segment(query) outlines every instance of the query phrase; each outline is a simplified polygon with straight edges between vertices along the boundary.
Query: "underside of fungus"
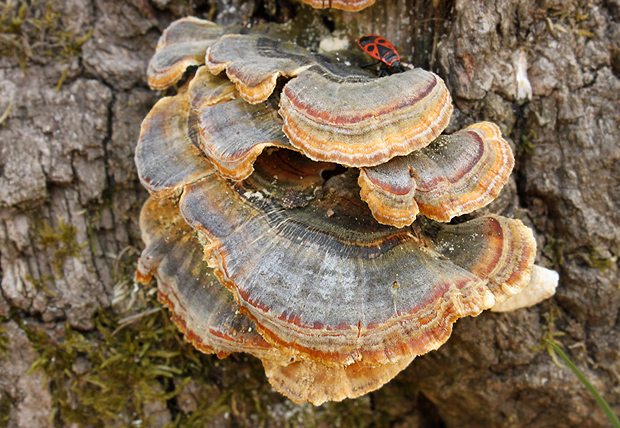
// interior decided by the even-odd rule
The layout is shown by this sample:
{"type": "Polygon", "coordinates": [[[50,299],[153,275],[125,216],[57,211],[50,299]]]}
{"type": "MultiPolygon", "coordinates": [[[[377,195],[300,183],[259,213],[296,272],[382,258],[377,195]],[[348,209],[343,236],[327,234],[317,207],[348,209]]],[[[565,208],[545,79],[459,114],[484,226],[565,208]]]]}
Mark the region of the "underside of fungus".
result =
{"type": "Polygon", "coordinates": [[[537,247],[531,230],[518,221],[493,214],[447,224],[453,218],[485,206],[498,196],[514,165],[512,152],[496,125],[484,121],[447,136],[440,135],[448,123],[452,109],[451,99],[441,77],[418,68],[379,78],[334,56],[317,55],[291,43],[256,35],[225,35],[219,26],[192,18],[174,22],[161,39],[148,76],[152,87],[161,89],[180,81],[187,67],[202,64],[174,96],[162,98],[143,121],[135,157],[140,179],[152,196],[142,208],[141,227],[145,244],[136,276],[142,283],[156,277],[160,301],[170,309],[174,321],[197,349],[223,357],[233,352],[246,352],[262,360],[271,385],[294,401],[318,403],[360,396],[385,384],[416,357],[438,348],[448,339],[457,318],[477,315],[485,309],[514,310],[552,293],[558,280],[553,272],[533,265],[537,247]]]}

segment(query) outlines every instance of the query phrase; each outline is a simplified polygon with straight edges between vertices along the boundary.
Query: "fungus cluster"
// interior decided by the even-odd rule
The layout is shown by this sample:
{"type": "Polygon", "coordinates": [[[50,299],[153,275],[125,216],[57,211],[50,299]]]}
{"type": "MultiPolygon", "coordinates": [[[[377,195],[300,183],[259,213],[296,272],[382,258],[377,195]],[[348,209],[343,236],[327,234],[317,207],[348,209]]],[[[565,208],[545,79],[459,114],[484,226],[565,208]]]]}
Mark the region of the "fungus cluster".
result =
{"type": "Polygon", "coordinates": [[[453,217],[472,212],[494,200],[507,180],[515,161],[497,126],[486,121],[443,137],[452,109],[450,95],[440,77],[419,68],[382,78],[332,57],[315,54],[293,44],[258,35],[223,34],[224,30],[209,22],[187,17],[174,23],[163,33],[148,71],[149,85],[160,90],[179,82],[189,66],[199,66],[173,96],[162,98],[144,120],[136,152],[136,162],[141,182],[152,195],[142,209],[140,222],[145,244],[136,276],[143,283],[156,276],[160,300],[171,310],[173,320],[198,349],[224,357],[234,352],[246,352],[262,360],[271,385],[294,401],[320,403],[359,396],[382,386],[418,356],[438,348],[448,339],[457,318],[479,315],[484,309],[522,307],[553,293],[558,275],[534,264],[536,248],[532,232],[519,221],[491,214],[456,224],[447,224],[453,217]],[[538,297],[511,305],[524,289],[538,297]]]}

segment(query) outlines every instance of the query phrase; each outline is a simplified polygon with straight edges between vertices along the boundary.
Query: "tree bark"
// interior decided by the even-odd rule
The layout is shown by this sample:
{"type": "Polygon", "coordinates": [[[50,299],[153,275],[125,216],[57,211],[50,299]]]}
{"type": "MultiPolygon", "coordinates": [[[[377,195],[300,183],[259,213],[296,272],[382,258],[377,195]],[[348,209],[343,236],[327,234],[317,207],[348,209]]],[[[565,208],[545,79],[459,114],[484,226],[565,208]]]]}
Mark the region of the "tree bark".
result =
{"type": "MultiPolygon", "coordinates": [[[[357,14],[333,10],[319,11],[291,0],[221,0],[183,4],[165,0],[57,0],[26,5],[20,29],[5,24],[18,15],[20,3],[1,10],[0,105],[0,132],[0,327],[0,351],[4,342],[8,351],[0,354],[0,427],[129,425],[144,415],[140,426],[284,426],[290,418],[294,424],[423,427],[594,427],[609,424],[585,388],[569,370],[555,365],[542,338],[556,339],[619,415],[620,411],[620,283],[617,258],[620,250],[620,5],[617,0],[567,1],[501,0],[493,3],[458,0],[377,0],[375,5],[357,14]],[[92,413],[88,419],[70,418],[69,411],[81,412],[80,387],[91,388],[96,363],[90,350],[66,345],[74,331],[96,348],[102,336],[102,312],[123,318],[138,313],[144,317],[155,305],[144,290],[133,290],[132,274],[141,246],[137,215],[147,194],[139,184],[132,158],[142,119],[161,95],[147,89],[145,69],[162,30],[173,20],[190,14],[215,20],[220,25],[255,25],[266,21],[286,23],[297,42],[315,50],[326,37],[350,40],[349,49],[357,49],[355,39],[370,32],[385,35],[399,50],[403,60],[439,73],[452,93],[455,109],[448,133],[480,120],[496,121],[516,154],[516,165],[510,182],[496,201],[482,211],[517,217],[534,229],[539,248],[537,263],[560,271],[560,285],[554,298],[535,307],[504,314],[490,313],[458,321],[451,339],[439,350],[418,358],[389,385],[363,398],[317,407],[293,404],[271,390],[257,363],[250,357],[199,356],[203,375],[183,371],[148,381],[167,394],[137,402],[137,417],[92,413]],[[67,372],[58,378],[51,371],[50,349],[67,356],[67,372]],[[527,71],[526,82],[518,78],[520,67],[527,71]],[[44,371],[27,371],[35,361],[44,371]],[[90,383],[70,383],[91,376],[90,383]]],[[[127,409],[136,403],[128,394],[127,409]]]]}

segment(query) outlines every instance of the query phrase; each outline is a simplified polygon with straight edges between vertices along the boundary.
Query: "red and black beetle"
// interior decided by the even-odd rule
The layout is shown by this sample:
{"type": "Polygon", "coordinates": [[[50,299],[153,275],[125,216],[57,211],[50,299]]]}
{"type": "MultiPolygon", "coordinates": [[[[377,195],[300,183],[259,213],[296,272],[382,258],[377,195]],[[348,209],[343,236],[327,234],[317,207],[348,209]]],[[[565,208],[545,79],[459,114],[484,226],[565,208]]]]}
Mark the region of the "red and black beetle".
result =
{"type": "Polygon", "coordinates": [[[400,67],[400,56],[392,44],[383,37],[375,34],[370,34],[359,39],[358,44],[363,50],[374,58],[382,62],[391,67],[400,67]]]}

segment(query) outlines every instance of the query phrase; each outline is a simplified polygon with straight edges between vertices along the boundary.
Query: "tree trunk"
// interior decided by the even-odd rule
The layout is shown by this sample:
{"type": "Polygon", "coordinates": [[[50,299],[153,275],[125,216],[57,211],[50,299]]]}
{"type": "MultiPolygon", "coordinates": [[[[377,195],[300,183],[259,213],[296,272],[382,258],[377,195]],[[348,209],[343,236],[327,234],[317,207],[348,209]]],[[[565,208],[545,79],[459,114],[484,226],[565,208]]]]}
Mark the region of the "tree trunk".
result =
{"type": "Polygon", "coordinates": [[[459,0],[380,0],[363,12],[319,11],[291,0],[226,0],[177,3],[170,0],[55,0],[31,3],[24,0],[0,5],[0,222],[0,427],[91,426],[284,426],[288,422],[300,426],[499,427],[605,427],[607,420],[585,388],[568,369],[557,366],[543,338],[562,343],[567,353],[616,411],[620,414],[620,283],[617,258],[620,250],[620,9],[618,0],[583,1],[501,0],[494,3],[459,0]],[[315,50],[326,37],[350,40],[349,49],[357,49],[355,39],[370,32],[385,35],[399,50],[403,60],[439,73],[452,93],[455,109],[448,133],[479,120],[495,121],[515,150],[516,166],[511,180],[497,200],[484,210],[519,218],[534,229],[539,247],[537,263],[560,271],[560,283],[556,297],[533,308],[460,320],[450,340],[440,349],[417,359],[390,384],[362,398],[320,406],[296,405],[271,390],[257,360],[239,355],[222,360],[191,350],[154,300],[152,288],[134,288],[132,274],[142,245],[138,225],[139,210],[148,193],[140,187],[132,158],[142,119],[161,95],[147,89],[145,69],[162,30],[174,19],[192,14],[224,25],[287,21],[297,42],[315,50]]]}

